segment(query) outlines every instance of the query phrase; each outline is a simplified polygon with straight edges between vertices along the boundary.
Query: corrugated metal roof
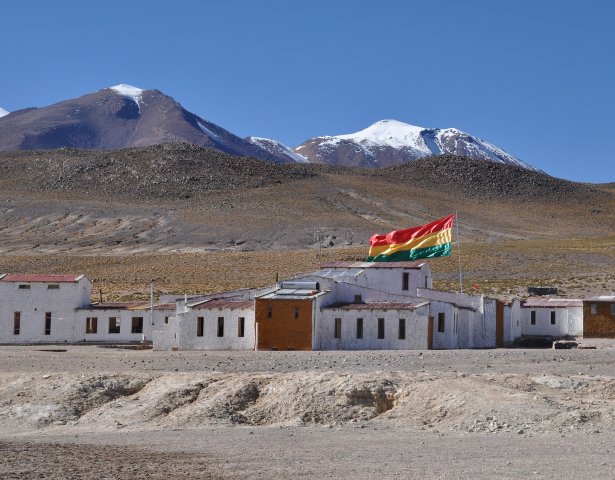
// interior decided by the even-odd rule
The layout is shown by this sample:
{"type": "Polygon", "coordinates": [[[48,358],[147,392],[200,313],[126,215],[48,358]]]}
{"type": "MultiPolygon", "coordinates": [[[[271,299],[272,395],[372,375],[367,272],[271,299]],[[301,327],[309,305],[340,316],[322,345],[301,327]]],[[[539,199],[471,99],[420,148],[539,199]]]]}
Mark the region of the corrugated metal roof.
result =
{"type": "Polygon", "coordinates": [[[1,282],[28,283],[74,283],[84,277],[84,274],[76,275],[52,274],[7,274],[0,279],[1,282]]]}
{"type": "Polygon", "coordinates": [[[427,262],[419,261],[405,261],[401,262],[330,262],[325,264],[320,268],[392,268],[419,269],[427,262]]]}
{"type": "Polygon", "coordinates": [[[120,310],[149,309],[150,305],[149,303],[132,301],[125,302],[112,302],[96,303],[82,309],[107,310],[120,310]]]}
{"type": "Polygon", "coordinates": [[[549,297],[551,298],[539,297],[531,297],[521,303],[522,308],[549,308],[582,307],[583,301],[579,299],[557,298],[549,297]]]}
{"type": "MultiPolygon", "coordinates": [[[[175,310],[176,310],[176,304],[174,303],[166,303],[164,304],[158,304],[154,306],[154,310],[158,311],[175,310]]],[[[148,307],[149,309],[149,304],[148,307]]]]}
{"type": "Polygon", "coordinates": [[[597,296],[586,298],[585,301],[600,302],[615,302],[615,296],[611,295],[603,295],[601,296],[597,296]]]}
{"type": "Polygon", "coordinates": [[[332,309],[349,311],[350,310],[412,310],[417,308],[417,307],[428,303],[429,302],[415,303],[387,302],[374,302],[370,303],[338,303],[322,308],[325,309],[332,309]]]}
{"type": "Polygon", "coordinates": [[[191,308],[198,310],[221,309],[247,309],[254,310],[254,300],[238,300],[216,299],[213,300],[207,301],[194,306],[191,308]]]}

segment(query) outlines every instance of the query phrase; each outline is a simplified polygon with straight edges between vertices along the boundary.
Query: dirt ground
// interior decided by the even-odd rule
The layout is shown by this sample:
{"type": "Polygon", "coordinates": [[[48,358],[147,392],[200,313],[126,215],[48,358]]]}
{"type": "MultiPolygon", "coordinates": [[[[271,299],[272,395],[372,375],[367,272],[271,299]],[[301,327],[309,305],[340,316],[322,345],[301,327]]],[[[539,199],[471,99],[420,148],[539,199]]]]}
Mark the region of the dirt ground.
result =
{"type": "Polygon", "coordinates": [[[69,345],[0,347],[0,478],[6,479],[241,478],[537,478],[615,477],[615,344],[611,341],[587,341],[597,349],[554,350],[376,351],[342,352],[158,352],[69,345]]]}

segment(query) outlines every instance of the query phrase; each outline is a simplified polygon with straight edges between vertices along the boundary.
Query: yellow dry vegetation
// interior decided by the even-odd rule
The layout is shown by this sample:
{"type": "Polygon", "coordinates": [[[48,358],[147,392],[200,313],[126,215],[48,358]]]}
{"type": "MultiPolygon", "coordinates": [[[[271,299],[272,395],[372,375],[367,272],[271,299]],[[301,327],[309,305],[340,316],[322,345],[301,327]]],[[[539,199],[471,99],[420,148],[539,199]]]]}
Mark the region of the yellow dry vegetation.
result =
{"type": "MultiPolygon", "coordinates": [[[[317,270],[321,264],[331,261],[361,261],[367,256],[368,246],[325,248],[321,253],[315,249],[241,252],[175,253],[152,253],[127,255],[0,255],[0,272],[84,273],[93,281],[93,290],[96,300],[101,289],[105,300],[134,298],[143,299],[148,297],[150,279],[155,279],[156,293],[193,294],[272,285],[278,275],[281,280],[301,273],[317,270]]],[[[516,240],[492,242],[474,242],[461,245],[461,261],[464,278],[464,290],[470,291],[478,284],[478,292],[492,294],[523,294],[528,285],[551,285],[559,287],[561,293],[572,296],[611,292],[615,287],[615,235],[601,238],[516,240]]],[[[460,264],[456,245],[451,257],[433,259],[429,261],[434,274],[434,287],[457,290],[459,286],[458,271],[460,264]]]]}

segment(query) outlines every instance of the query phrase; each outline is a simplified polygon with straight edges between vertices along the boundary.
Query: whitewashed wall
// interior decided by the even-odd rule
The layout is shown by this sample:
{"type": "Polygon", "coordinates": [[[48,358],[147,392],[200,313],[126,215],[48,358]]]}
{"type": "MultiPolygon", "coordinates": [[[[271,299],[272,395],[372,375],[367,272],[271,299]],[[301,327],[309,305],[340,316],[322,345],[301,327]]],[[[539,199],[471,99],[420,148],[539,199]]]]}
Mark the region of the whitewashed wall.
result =
{"type": "Polygon", "coordinates": [[[410,310],[357,310],[325,309],[320,312],[320,319],[318,331],[318,348],[322,350],[357,350],[428,349],[428,306],[410,310]],[[406,340],[398,338],[400,317],[406,320],[406,340]],[[363,318],[363,339],[356,339],[356,326],[357,318],[363,318]],[[378,318],[384,318],[385,332],[384,339],[378,339],[378,318]],[[340,340],[335,338],[335,318],[341,318],[342,331],[340,340]]]}
{"type": "Polygon", "coordinates": [[[74,321],[76,309],[90,303],[91,285],[88,279],[84,277],[76,282],[67,283],[9,282],[0,282],[0,343],[61,343],[74,341],[74,321]],[[20,335],[13,335],[14,315],[16,311],[21,312],[20,335]],[[51,312],[51,328],[50,335],[45,335],[45,312],[51,312]],[[29,284],[31,289],[18,289],[19,284],[29,284]],[[47,289],[49,283],[59,285],[59,289],[47,289]]]}
{"type": "Polygon", "coordinates": [[[504,307],[504,344],[508,346],[512,345],[521,335],[521,309],[519,300],[515,299],[504,307]]]}
{"type": "Polygon", "coordinates": [[[540,335],[559,337],[570,335],[575,336],[582,335],[583,329],[583,311],[582,307],[521,307],[521,335],[540,335]],[[531,311],[536,311],[536,325],[531,325],[531,311]],[[551,312],[555,311],[555,325],[551,325],[551,312]]]}
{"type": "Polygon", "coordinates": [[[169,316],[169,319],[175,315],[175,310],[158,310],[154,309],[154,325],[152,325],[150,313],[150,309],[115,309],[86,308],[77,310],[75,317],[75,341],[122,343],[139,342],[143,340],[152,341],[153,331],[156,325],[164,324],[164,318],[169,316]],[[97,333],[86,333],[86,321],[87,317],[97,317],[97,333]],[[132,321],[133,317],[143,317],[143,333],[132,333],[132,321]],[[109,333],[109,317],[115,317],[120,319],[120,333],[109,333]]]}
{"type": "MultiPolygon", "coordinates": [[[[174,347],[181,349],[226,350],[253,350],[255,343],[255,317],[253,308],[239,309],[198,309],[194,308],[185,313],[178,312],[170,330],[174,330],[173,334],[175,338],[174,347]],[[204,317],[204,329],[202,338],[197,336],[197,317],[204,317]],[[217,333],[218,317],[224,317],[224,337],[218,337],[217,333]],[[238,337],[238,318],[242,316],[245,320],[244,329],[244,337],[238,337]]],[[[165,333],[165,329],[160,329],[160,345],[156,345],[156,335],[154,341],[154,349],[168,348],[168,341],[171,333],[165,333]]]]}
{"type": "MultiPolygon", "coordinates": [[[[294,279],[298,280],[313,281],[319,282],[321,290],[334,289],[334,283],[357,287],[372,291],[374,295],[385,293],[399,296],[416,298],[418,288],[432,288],[432,275],[428,264],[424,264],[420,269],[386,268],[340,268],[324,269],[314,274],[307,275],[294,279]],[[408,290],[402,290],[403,273],[408,273],[408,290]]],[[[339,301],[347,301],[345,298],[339,301]]]]}
{"type": "Polygon", "coordinates": [[[458,322],[458,309],[453,305],[449,303],[436,301],[432,301],[430,304],[430,315],[434,317],[433,324],[433,349],[453,349],[458,348],[458,337],[459,333],[458,322]],[[444,332],[438,332],[438,313],[445,313],[445,327],[444,332]]]}

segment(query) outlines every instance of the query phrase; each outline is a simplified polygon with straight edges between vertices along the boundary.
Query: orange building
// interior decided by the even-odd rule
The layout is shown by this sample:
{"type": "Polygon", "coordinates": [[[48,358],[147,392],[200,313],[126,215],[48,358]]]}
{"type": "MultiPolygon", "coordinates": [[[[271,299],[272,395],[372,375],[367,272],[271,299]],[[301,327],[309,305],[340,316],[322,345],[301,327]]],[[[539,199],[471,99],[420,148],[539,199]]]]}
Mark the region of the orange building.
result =
{"type": "Polygon", "coordinates": [[[600,296],[587,299],[583,301],[583,337],[588,338],[615,338],[615,296],[600,296]]]}
{"type": "Polygon", "coordinates": [[[319,290],[319,284],[315,282],[283,282],[281,289],[263,296],[255,298],[256,350],[312,350],[314,342],[315,316],[318,298],[324,293],[319,290]]]}

